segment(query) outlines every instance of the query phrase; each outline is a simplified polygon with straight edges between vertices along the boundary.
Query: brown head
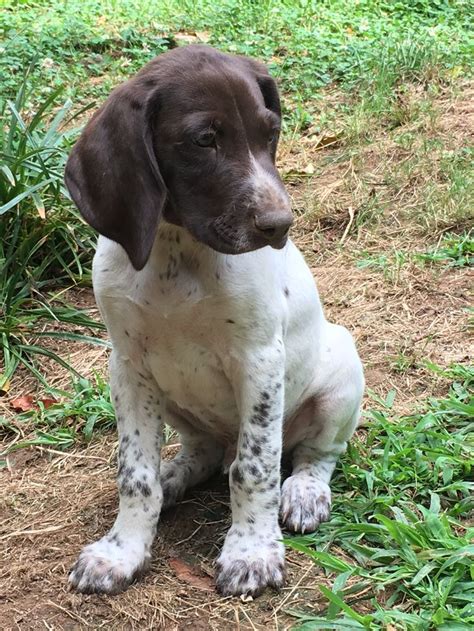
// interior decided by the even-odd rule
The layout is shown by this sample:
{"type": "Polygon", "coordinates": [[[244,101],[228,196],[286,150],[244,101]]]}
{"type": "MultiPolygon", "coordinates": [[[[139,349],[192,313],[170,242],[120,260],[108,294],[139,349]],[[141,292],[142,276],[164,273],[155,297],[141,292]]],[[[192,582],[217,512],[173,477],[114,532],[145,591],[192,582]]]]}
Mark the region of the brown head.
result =
{"type": "Polygon", "coordinates": [[[173,50],[154,59],[134,77],[116,89],[89,122],[72,151],[66,167],[66,183],[73,199],[86,220],[100,233],[123,245],[135,269],[141,269],[148,259],[155,237],[158,224],[161,219],[184,227],[199,241],[220,252],[235,254],[251,251],[267,245],[277,248],[284,247],[292,220],[289,200],[274,164],[281,119],[280,103],[276,84],[263,65],[249,58],[227,55],[209,47],[196,45],[173,50]]]}

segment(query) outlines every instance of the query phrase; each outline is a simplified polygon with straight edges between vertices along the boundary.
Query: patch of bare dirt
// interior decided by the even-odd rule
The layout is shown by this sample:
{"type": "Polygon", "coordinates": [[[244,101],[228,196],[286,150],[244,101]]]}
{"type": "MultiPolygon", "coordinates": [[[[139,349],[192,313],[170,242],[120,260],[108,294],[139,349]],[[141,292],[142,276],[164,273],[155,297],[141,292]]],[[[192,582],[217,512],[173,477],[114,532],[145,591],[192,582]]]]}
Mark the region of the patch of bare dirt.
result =
{"type": "MultiPolygon", "coordinates": [[[[403,245],[415,250],[429,243],[434,244],[443,233],[450,230],[470,229],[474,221],[474,209],[469,207],[464,215],[459,213],[455,200],[452,204],[448,193],[436,208],[426,208],[427,197],[435,191],[441,196],[449,190],[444,161],[460,150],[473,146],[474,130],[473,82],[466,81],[455,87],[449,86],[437,96],[429,97],[417,87],[403,95],[406,119],[391,130],[376,129],[376,134],[370,143],[362,134],[358,140],[351,137],[350,120],[330,120],[324,130],[314,131],[310,128],[304,136],[287,140],[280,150],[279,166],[293,201],[293,206],[307,237],[311,233],[314,242],[328,238],[337,243],[353,236],[358,247],[389,245],[396,247],[403,245]],[[427,105],[418,111],[417,100],[424,98],[427,105]]],[[[328,94],[328,99],[347,102],[348,98],[337,94],[328,94]]],[[[364,124],[369,126],[369,133],[375,134],[368,118],[364,124]]]]}
{"type": "Polygon", "coordinates": [[[2,523],[0,529],[0,617],[3,629],[165,629],[169,630],[200,629],[237,629],[290,628],[293,619],[283,612],[288,608],[318,606],[318,585],[327,581],[311,561],[295,552],[288,554],[289,586],[279,594],[268,592],[254,602],[219,597],[214,590],[202,588],[212,584],[213,563],[230,523],[229,493],[226,479],[222,475],[193,492],[176,507],[164,513],[154,547],[153,564],[147,575],[123,594],[113,597],[85,596],[69,592],[67,588],[67,573],[81,547],[104,534],[112,524],[117,510],[117,498],[115,482],[115,440],[112,435],[93,442],[90,447],[61,455],[45,450],[24,451],[20,460],[12,459],[10,470],[2,471],[2,523]],[[183,578],[183,566],[188,576],[183,578]]]}

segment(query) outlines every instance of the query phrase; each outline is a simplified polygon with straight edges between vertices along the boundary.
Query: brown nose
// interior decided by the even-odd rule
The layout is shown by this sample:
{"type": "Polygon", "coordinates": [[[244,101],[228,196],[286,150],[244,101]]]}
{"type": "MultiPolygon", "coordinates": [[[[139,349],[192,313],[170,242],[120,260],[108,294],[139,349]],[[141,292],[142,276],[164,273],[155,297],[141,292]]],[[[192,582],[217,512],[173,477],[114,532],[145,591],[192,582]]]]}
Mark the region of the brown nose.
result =
{"type": "Polygon", "coordinates": [[[264,215],[255,215],[254,220],[255,226],[259,235],[264,237],[270,244],[280,242],[286,235],[293,222],[293,216],[287,212],[283,213],[272,212],[264,215]]]}

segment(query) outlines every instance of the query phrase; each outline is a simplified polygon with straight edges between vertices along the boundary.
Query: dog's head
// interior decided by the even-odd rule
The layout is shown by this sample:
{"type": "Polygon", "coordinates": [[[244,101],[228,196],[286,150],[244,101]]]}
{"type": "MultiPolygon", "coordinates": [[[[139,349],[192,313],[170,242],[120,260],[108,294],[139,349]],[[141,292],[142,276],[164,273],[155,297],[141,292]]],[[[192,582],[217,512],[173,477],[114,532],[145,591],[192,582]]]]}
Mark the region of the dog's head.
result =
{"type": "Polygon", "coordinates": [[[274,164],[281,120],[280,103],[276,84],[262,64],[248,58],[226,55],[206,46],[189,46],[174,50],[157,57],[132,79],[117,88],[90,121],[72,151],[66,167],[66,183],[73,199],[86,220],[102,234],[122,245],[136,269],[141,269],[148,260],[160,218],[184,227],[199,241],[220,252],[238,254],[269,245],[279,249],[284,246],[292,219],[289,200],[274,164]]]}

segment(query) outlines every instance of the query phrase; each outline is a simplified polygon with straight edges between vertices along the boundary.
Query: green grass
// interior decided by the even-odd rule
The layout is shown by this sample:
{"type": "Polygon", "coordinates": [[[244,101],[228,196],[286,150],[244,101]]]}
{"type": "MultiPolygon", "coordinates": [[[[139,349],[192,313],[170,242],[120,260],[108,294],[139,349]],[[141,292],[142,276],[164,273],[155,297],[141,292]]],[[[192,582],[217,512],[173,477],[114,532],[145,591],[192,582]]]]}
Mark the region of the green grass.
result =
{"type": "Polygon", "coordinates": [[[383,273],[384,279],[388,282],[393,283],[397,282],[402,267],[417,256],[410,252],[395,249],[391,252],[386,252],[379,254],[366,254],[357,260],[356,265],[359,268],[366,268],[379,271],[383,273]]]}
{"type": "Polygon", "coordinates": [[[103,431],[115,426],[115,416],[110,397],[110,389],[107,380],[96,374],[94,380],[80,378],[73,381],[71,390],[47,389],[48,405],[44,404],[40,397],[35,404],[35,409],[18,415],[15,426],[6,420],[0,421],[0,429],[11,436],[21,435],[21,429],[28,433],[33,429],[34,436],[14,442],[8,453],[24,448],[34,446],[52,447],[56,449],[64,449],[69,448],[81,441],[89,441],[95,432],[103,431]]]}
{"type": "Polygon", "coordinates": [[[351,444],[334,478],[332,519],[313,535],[287,539],[287,545],[308,555],[332,578],[332,589],[320,588],[328,606],[317,616],[303,611],[291,611],[300,621],[296,628],[307,631],[314,629],[386,629],[388,625],[409,631],[435,629],[449,631],[472,629],[474,624],[474,528],[462,521],[471,518],[474,507],[472,474],[474,466],[474,369],[458,365],[447,371],[437,371],[454,380],[447,397],[433,400],[418,414],[394,419],[391,414],[392,396],[377,409],[371,409],[367,414],[368,425],[351,444]]]}
{"type": "Polygon", "coordinates": [[[401,269],[408,264],[415,264],[419,266],[434,265],[442,269],[470,267],[474,264],[474,241],[472,231],[460,234],[446,234],[441,237],[436,245],[425,252],[419,252],[395,249],[378,254],[363,252],[359,253],[356,263],[358,268],[375,270],[381,272],[388,283],[395,283],[399,280],[401,269]]]}
{"type": "Polygon", "coordinates": [[[463,235],[446,234],[437,247],[433,248],[428,252],[417,255],[421,260],[433,263],[441,263],[451,267],[465,267],[474,265],[474,239],[472,231],[463,235]]]}
{"type": "Polygon", "coordinates": [[[63,181],[64,166],[71,143],[78,136],[73,124],[81,111],[71,114],[72,102],[61,99],[61,88],[49,93],[35,111],[29,110],[27,104],[31,95],[30,68],[26,71],[14,101],[7,100],[0,109],[0,253],[0,335],[3,358],[3,369],[0,373],[0,390],[5,388],[20,363],[30,369],[40,380],[44,381],[34,358],[44,354],[67,367],[66,361],[39,343],[35,338],[56,337],[81,339],[101,343],[97,338],[73,333],[44,330],[44,324],[60,322],[96,329],[102,326],[77,310],[52,299],[67,284],[72,285],[90,278],[90,263],[95,241],[93,231],[82,221],[69,199],[63,181]]]}

